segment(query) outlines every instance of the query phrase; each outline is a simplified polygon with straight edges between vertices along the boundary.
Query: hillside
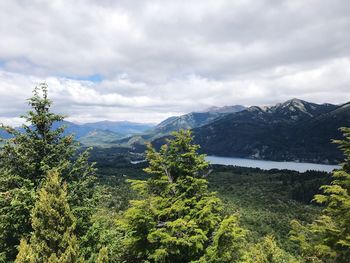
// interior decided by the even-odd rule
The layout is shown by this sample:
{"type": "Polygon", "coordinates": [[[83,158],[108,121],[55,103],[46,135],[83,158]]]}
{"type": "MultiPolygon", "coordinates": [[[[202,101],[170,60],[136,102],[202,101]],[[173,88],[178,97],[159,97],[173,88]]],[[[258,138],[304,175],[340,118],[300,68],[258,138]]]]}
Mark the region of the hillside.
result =
{"type": "Polygon", "coordinates": [[[220,119],[202,127],[197,128],[193,130],[196,142],[201,145],[201,150],[210,155],[226,156],[274,160],[289,160],[328,163],[336,163],[342,159],[342,155],[335,145],[331,144],[331,140],[341,138],[341,134],[337,128],[344,126],[350,126],[350,104],[339,106],[328,104],[317,104],[295,99],[270,107],[251,107],[243,111],[234,114],[230,114],[220,119]]]}
{"type": "Polygon", "coordinates": [[[79,137],[79,142],[86,146],[90,146],[109,147],[113,145],[114,145],[117,140],[122,138],[123,136],[124,135],[120,134],[106,130],[93,130],[84,136],[80,138],[79,137]]]}
{"type": "MultiPolygon", "coordinates": [[[[77,124],[65,121],[54,125],[55,127],[63,124],[67,127],[65,134],[75,134],[76,138],[85,146],[126,147],[135,152],[142,153],[145,149],[145,143],[150,141],[157,147],[165,143],[166,139],[172,131],[177,131],[181,129],[192,129],[195,137],[195,142],[201,145],[201,151],[209,155],[284,161],[296,161],[334,164],[339,162],[343,157],[336,145],[332,144],[330,140],[342,138],[338,127],[350,126],[350,103],[338,106],[330,104],[317,104],[297,99],[293,99],[267,107],[254,106],[247,108],[238,105],[221,107],[213,107],[201,112],[193,112],[180,116],[170,117],[157,125],[126,122],[119,122],[105,121],[93,123],[77,124]]],[[[1,131],[0,136],[7,138],[6,133],[1,131]]]]}
{"type": "Polygon", "coordinates": [[[155,126],[154,124],[146,123],[138,123],[126,121],[99,121],[101,122],[88,123],[80,125],[82,127],[88,127],[117,133],[122,134],[125,136],[129,135],[138,134],[146,132],[150,130],[155,126]]]}
{"type": "MultiPolygon", "coordinates": [[[[128,136],[143,133],[149,130],[155,126],[152,124],[138,123],[123,121],[104,121],[92,123],[78,124],[72,122],[66,121],[62,121],[53,124],[53,130],[61,126],[65,126],[66,128],[64,134],[66,135],[70,134],[74,134],[75,138],[79,141],[84,145],[89,146],[114,146],[116,143],[116,141],[128,136]]],[[[6,139],[10,138],[9,134],[5,131],[0,129],[0,138],[6,139]]],[[[22,128],[18,128],[19,131],[22,131],[22,128]]]]}
{"type": "Polygon", "coordinates": [[[166,119],[157,125],[153,128],[141,135],[135,135],[124,138],[118,141],[119,144],[127,147],[131,147],[135,151],[144,151],[145,149],[144,143],[148,141],[153,141],[168,135],[172,132],[177,131],[181,129],[191,129],[203,126],[223,117],[229,114],[241,111],[245,109],[245,107],[241,105],[232,105],[234,106],[214,107],[209,108],[201,112],[193,112],[179,116],[173,116],[166,119]]]}
{"type": "Polygon", "coordinates": [[[245,107],[240,105],[233,105],[235,106],[212,107],[202,112],[193,112],[183,115],[175,117],[171,117],[165,120],[156,126],[152,132],[152,133],[157,134],[168,134],[174,131],[177,131],[181,129],[191,129],[199,127],[207,124],[212,122],[217,119],[227,115],[233,113],[241,111],[245,109],[245,107]]]}

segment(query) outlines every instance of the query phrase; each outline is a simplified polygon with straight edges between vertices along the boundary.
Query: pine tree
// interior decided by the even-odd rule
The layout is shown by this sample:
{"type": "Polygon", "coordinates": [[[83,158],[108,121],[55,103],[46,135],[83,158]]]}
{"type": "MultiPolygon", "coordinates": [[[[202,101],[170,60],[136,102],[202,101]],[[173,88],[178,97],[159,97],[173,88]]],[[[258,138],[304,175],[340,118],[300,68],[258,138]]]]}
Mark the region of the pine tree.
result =
{"type": "Polygon", "coordinates": [[[182,131],[173,134],[173,138],[169,140],[167,144],[162,146],[158,153],[152,146],[148,146],[147,157],[150,166],[144,170],[151,176],[147,181],[132,181],[132,187],[142,195],[141,199],[131,201],[131,207],[124,213],[124,218],[121,222],[130,234],[124,243],[128,247],[129,254],[124,257],[127,262],[188,262],[198,260],[205,254],[206,250],[211,243],[211,238],[214,232],[219,226],[222,219],[221,213],[222,207],[221,202],[214,193],[209,192],[205,177],[208,172],[208,164],[204,159],[204,155],[197,154],[198,146],[192,143],[192,137],[190,131],[182,131]]]}
{"type": "Polygon", "coordinates": [[[58,170],[48,171],[47,178],[38,193],[38,199],[35,204],[31,217],[33,231],[30,238],[30,243],[28,244],[23,240],[20,245],[18,254],[15,262],[21,263],[24,262],[30,262],[34,259],[35,263],[57,262],[66,263],[82,262],[76,238],[73,232],[76,224],[76,220],[69,206],[68,202],[66,184],[62,185],[58,170]]]}
{"type": "Polygon", "coordinates": [[[294,220],[292,224],[291,239],[297,242],[300,246],[305,258],[310,262],[350,263],[350,128],[342,128],[345,140],[334,141],[339,144],[345,155],[345,161],[342,165],[341,169],[334,171],[333,176],[332,184],[322,186],[323,194],[316,195],[314,201],[325,206],[320,217],[311,224],[304,226],[294,220]]]}
{"type": "Polygon", "coordinates": [[[34,89],[33,97],[28,100],[31,110],[23,117],[26,122],[20,130],[6,126],[2,126],[11,136],[0,150],[0,251],[0,255],[8,261],[13,260],[16,254],[16,247],[19,243],[21,237],[29,234],[31,230],[29,219],[31,210],[34,204],[36,191],[49,170],[53,168],[58,168],[63,178],[67,182],[69,203],[78,219],[76,233],[80,236],[84,235],[88,227],[89,217],[92,212],[93,206],[92,200],[95,170],[92,165],[88,163],[88,151],[78,154],[78,145],[73,139],[73,135],[65,135],[63,126],[57,126],[65,118],[50,111],[52,103],[48,98],[48,88],[46,84],[41,84],[34,89]]]}

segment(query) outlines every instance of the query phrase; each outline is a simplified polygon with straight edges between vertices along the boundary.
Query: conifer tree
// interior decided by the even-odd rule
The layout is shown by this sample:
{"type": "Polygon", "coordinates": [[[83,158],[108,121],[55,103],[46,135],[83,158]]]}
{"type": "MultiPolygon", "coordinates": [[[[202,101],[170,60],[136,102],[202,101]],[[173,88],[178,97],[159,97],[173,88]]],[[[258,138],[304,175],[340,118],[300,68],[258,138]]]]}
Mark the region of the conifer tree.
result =
{"type": "Polygon", "coordinates": [[[208,190],[207,180],[204,178],[208,172],[208,164],[204,159],[204,155],[199,155],[197,151],[199,146],[192,144],[192,137],[190,131],[182,131],[173,134],[173,138],[169,140],[167,144],[162,146],[159,152],[150,146],[148,147],[147,158],[150,166],[144,170],[151,176],[147,181],[132,181],[132,187],[142,195],[141,199],[131,201],[131,206],[125,213],[122,223],[129,233],[128,238],[123,242],[128,247],[129,254],[124,258],[128,262],[189,262],[199,260],[205,253],[212,242],[212,236],[222,220],[221,212],[222,208],[221,200],[208,190]]]}
{"type": "Polygon", "coordinates": [[[100,206],[98,210],[91,218],[92,225],[89,229],[87,233],[83,238],[80,244],[87,262],[91,263],[95,263],[98,258],[105,260],[107,255],[108,262],[123,262],[122,257],[125,253],[124,254],[125,247],[123,241],[127,235],[119,225],[116,225],[116,221],[120,216],[119,211],[115,212],[109,208],[106,207],[102,208],[100,206]]]}
{"type": "Polygon", "coordinates": [[[210,246],[206,249],[206,254],[198,261],[204,263],[225,263],[238,262],[242,255],[242,248],[246,243],[245,239],[247,231],[239,226],[238,221],[238,216],[232,215],[223,220],[220,224],[218,228],[214,233],[212,242],[210,246]]]}
{"type": "Polygon", "coordinates": [[[238,262],[243,263],[297,263],[301,262],[278,246],[273,236],[266,236],[263,240],[246,249],[243,256],[238,262]]]}
{"type": "Polygon", "coordinates": [[[340,146],[345,156],[345,160],[340,169],[333,172],[333,179],[330,185],[325,185],[321,187],[323,194],[316,195],[314,200],[318,203],[325,205],[321,216],[312,223],[306,226],[301,225],[298,221],[292,221],[291,239],[295,241],[299,244],[304,256],[308,262],[350,263],[350,128],[342,128],[345,139],[336,141],[340,146]]]}
{"type": "Polygon", "coordinates": [[[57,170],[53,170],[48,172],[47,178],[38,193],[38,198],[33,209],[31,217],[33,232],[31,233],[29,245],[23,239],[20,245],[18,254],[15,262],[21,263],[24,262],[30,262],[41,263],[52,262],[69,263],[82,262],[76,238],[73,232],[76,224],[76,220],[69,206],[68,202],[66,184],[62,184],[57,170]]]}
{"type": "Polygon", "coordinates": [[[16,254],[16,247],[19,243],[20,238],[29,234],[31,227],[29,220],[31,210],[34,204],[35,193],[49,170],[55,167],[59,169],[63,179],[67,182],[69,203],[78,219],[76,232],[79,236],[84,235],[88,227],[89,217],[92,212],[93,206],[92,198],[95,170],[92,165],[88,163],[88,151],[78,154],[78,145],[73,139],[73,135],[65,135],[63,126],[58,125],[65,118],[50,111],[52,103],[48,98],[48,88],[46,84],[41,84],[34,89],[32,98],[28,100],[31,110],[23,117],[26,122],[20,130],[6,126],[2,126],[11,136],[0,150],[0,255],[8,261],[13,260],[16,254]]]}
{"type": "Polygon", "coordinates": [[[24,233],[28,233],[31,231],[30,218],[30,213],[34,203],[35,193],[33,186],[30,180],[24,179],[18,176],[14,176],[0,169],[0,243],[0,262],[8,262],[16,256],[16,246],[24,233]]]}

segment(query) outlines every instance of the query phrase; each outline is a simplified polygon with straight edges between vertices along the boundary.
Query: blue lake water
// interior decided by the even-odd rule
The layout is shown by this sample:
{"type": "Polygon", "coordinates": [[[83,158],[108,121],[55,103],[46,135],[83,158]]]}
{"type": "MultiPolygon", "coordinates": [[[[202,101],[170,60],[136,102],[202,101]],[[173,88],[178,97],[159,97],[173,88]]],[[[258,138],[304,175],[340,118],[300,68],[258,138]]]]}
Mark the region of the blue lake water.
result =
{"type": "Polygon", "coordinates": [[[212,164],[230,165],[237,166],[245,167],[258,168],[266,170],[273,169],[283,169],[294,170],[300,172],[304,172],[308,170],[313,170],[320,171],[331,172],[335,169],[339,168],[339,166],[335,165],[316,164],[312,163],[287,162],[281,162],[262,160],[258,160],[238,158],[228,157],[207,156],[206,159],[208,161],[212,164]]]}

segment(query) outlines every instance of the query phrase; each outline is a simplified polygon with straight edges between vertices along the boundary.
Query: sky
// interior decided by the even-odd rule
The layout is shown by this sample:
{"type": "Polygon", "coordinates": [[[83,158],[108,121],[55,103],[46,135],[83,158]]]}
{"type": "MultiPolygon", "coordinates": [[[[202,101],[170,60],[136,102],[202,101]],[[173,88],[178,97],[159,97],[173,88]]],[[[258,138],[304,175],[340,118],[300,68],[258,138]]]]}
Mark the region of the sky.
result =
{"type": "Polygon", "coordinates": [[[0,2],[0,122],[17,126],[21,121],[18,117],[28,109],[26,102],[35,86],[44,81],[49,85],[49,96],[54,102],[54,111],[67,115],[69,120],[81,123],[102,120],[123,120],[156,123],[167,117],[204,109],[213,106],[240,105],[270,105],[293,98],[298,98],[318,103],[331,103],[340,104],[350,101],[350,0],[208,0],[73,0],[12,0],[0,2]]]}

